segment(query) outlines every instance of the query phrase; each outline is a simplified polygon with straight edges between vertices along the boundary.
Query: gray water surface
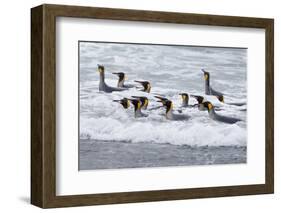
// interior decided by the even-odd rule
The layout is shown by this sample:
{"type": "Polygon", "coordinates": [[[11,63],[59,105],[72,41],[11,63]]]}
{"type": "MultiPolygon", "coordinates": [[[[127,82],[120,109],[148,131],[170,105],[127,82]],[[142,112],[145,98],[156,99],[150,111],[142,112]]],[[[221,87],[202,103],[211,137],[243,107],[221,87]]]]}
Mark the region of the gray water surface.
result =
{"type": "Polygon", "coordinates": [[[80,143],[80,170],[107,169],[130,168],[158,167],[175,166],[207,165],[222,164],[233,164],[246,163],[246,155],[247,149],[246,147],[226,146],[216,147],[218,146],[210,147],[205,146],[201,147],[181,146],[166,144],[142,143],[133,144],[135,143],[109,142],[100,142],[88,140],[82,140],[80,143]]]}

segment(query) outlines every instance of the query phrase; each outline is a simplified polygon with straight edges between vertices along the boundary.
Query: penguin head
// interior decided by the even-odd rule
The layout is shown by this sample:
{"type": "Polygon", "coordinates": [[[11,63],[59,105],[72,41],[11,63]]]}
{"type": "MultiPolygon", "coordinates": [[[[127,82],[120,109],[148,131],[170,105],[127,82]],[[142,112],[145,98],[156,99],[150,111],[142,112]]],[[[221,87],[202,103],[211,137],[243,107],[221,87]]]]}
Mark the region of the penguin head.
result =
{"type": "Polygon", "coordinates": [[[164,107],[164,102],[167,101],[168,101],[168,99],[160,96],[153,96],[159,100],[156,102],[159,102],[163,104],[164,107]]]}
{"type": "Polygon", "coordinates": [[[98,72],[100,73],[104,73],[104,66],[103,65],[99,65],[98,63],[98,72]]]}
{"type": "Polygon", "coordinates": [[[186,93],[182,93],[178,94],[182,97],[182,99],[183,102],[188,102],[189,98],[188,94],[186,93]]]}
{"type": "Polygon", "coordinates": [[[191,97],[193,97],[197,100],[198,104],[199,104],[203,103],[204,99],[204,97],[203,96],[191,95],[191,97]]]}
{"type": "Polygon", "coordinates": [[[141,104],[140,100],[136,99],[130,99],[130,102],[134,105],[135,111],[140,109],[141,108],[141,104]]]}
{"type": "Polygon", "coordinates": [[[148,105],[149,101],[147,97],[143,96],[132,96],[132,98],[135,98],[141,101],[141,107],[146,109],[148,105]]]}
{"type": "Polygon", "coordinates": [[[121,81],[125,80],[125,73],[121,72],[114,72],[116,73],[111,73],[117,75],[119,77],[119,81],[121,81]]]}
{"type": "Polygon", "coordinates": [[[129,109],[130,103],[129,99],[125,98],[124,98],[120,100],[114,100],[112,101],[120,103],[123,107],[123,108],[127,109],[128,107],[129,109]]]}
{"type": "Polygon", "coordinates": [[[224,96],[222,95],[218,95],[216,96],[219,101],[223,103],[224,103],[224,96]]]}
{"type": "Polygon", "coordinates": [[[203,71],[204,75],[205,80],[209,80],[210,76],[210,73],[206,71],[203,69],[202,68],[202,73],[203,71]]]}
{"type": "Polygon", "coordinates": [[[150,93],[151,87],[151,86],[150,82],[146,81],[136,81],[135,79],[135,82],[139,83],[143,86],[144,90],[144,92],[146,92],[150,93]]]}
{"type": "Polygon", "coordinates": [[[167,113],[171,110],[173,109],[173,105],[172,101],[168,100],[166,100],[166,102],[165,100],[163,104],[166,108],[166,113],[167,113]]]}
{"type": "Polygon", "coordinates": [[[203,103],[204,107],[205,107],[209,110],[207,111],[213,110],[214,107],[212,103],[208,101],[207,101],[203,103]]]}

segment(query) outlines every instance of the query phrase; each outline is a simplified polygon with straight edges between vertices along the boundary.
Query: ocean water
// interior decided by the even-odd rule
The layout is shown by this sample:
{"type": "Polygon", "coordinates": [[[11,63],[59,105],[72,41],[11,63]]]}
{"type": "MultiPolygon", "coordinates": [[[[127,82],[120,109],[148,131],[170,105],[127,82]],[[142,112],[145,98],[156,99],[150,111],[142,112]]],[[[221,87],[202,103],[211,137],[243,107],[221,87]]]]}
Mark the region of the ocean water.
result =
{"type": "MultiPolygon", "coordinates": [[[[215,97],[204,95],[204,81],[202,68],[210,72],[211,76],[211,86],[215,89],[224,93],[226,103],[239,102],[247,102],[247,49],[185,46],[150,45],[90,42],[80,42],[79,46],[80,68],[79,66],[80,86],[80,140],[87,141],[92,144],[103,142],[115,143],[144,144],[142,143],[161,144],[195,147],[247,147],[247,105],[241,106],[236,106],[220,103],[215,97]],[[150,100],[148,108],[160,106],[154,97],[155,94],[163,95],[173,101],[175,112],[180,108],[181,100],[179,93],[184,92],[203,96],[215,105],[220,107],[219,114],[240,118],[242,121],[235,124],[226,124],[211,120],[208,115],[207,111],[200,111],[195,108],[183,109],[183,114],[188,114],[191,119],[184,121],[168,121],[164,115],[164,107],[153,111],[143,110],[149,117],[135,119],[132,107],[125,109],[113,100],[125,97],[129,98],[133,95],[147,96],[150,100]],[[97,64],[105,65],[105,75],[106,83],[111,86],[117,86],[117,77],[111,72],[125,72],[128,79],[125,83],[139,85],[133,80],[146,80],[151,82],[152,88],[150,94],[142,92],[136,87],[122,92],[105,93],[98,90],[99,76],[97,69],[97,64]]],[[[195,99],[190,98],[190,104],[196,103],[195,99]]],[[[138,164],[129,167],[145,167],[138,164]]],[[[246,160],[246,151],[241,156],[246,160]]],[[[226,163],[236,163],[230,160],[226,163]]],[[[80,152],[80,159],[84,154],[80,152]]],[[[95,160],[94,153],[91,158],[95,160]]],[[[205,161],[198,164],[206,164],[205,161]]]]}

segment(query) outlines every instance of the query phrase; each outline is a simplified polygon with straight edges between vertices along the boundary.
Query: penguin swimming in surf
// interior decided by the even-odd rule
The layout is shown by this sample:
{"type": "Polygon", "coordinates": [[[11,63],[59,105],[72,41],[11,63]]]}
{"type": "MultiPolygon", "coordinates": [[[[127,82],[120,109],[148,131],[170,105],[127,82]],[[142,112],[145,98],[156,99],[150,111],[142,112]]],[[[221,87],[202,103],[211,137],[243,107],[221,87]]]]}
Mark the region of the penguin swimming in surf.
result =
{"type": "Polygon", "coordinates": [[[126,77],[125,73],[121,72],[115,72],[111,74],[117,75],[119,79],[118,80],[117,87],[120,88],[133,88],[134,86],[135,85],[125,84],[124,83],[126,79],[126,77]]]}
{"type": "Polygon", "coordinates": [[[163,105],[164,107],[164,102],[167,101],[168,101],[168,99],[164,97],[160,96],[153,96],[159,100],[159,101],[156,102],[161,102],[163,105]]]}
{"type": "Polygon", "coordinates": [[[128,109],[130,107],[130,103],[129,99],[125,98],[124,98],[120,100],[113,100],[113,102],[117,102],[121,104],[122,105],[124,109],[128,109]]]}
{"type": "Polygon", "coordinates": [[[137,99],[129,99],[130,101],[134,106],[134,112],[135,118],[145,117],[149,117],[147,116],[149,115],[142,113],[141,108],[141,101],[137,99]]]}
{"type": "Polygon", "coordinates": [[[180,121],[184,120],[188,120],[190,117],[188,115],[180,114],[175,114],[173,111],[173,105],[172,101],[168,100],[164,101],[159,100],[158,102],[161,102],[166,108],[166,110],[165,115],[166,119],[171,120],[180,121]]]}
{"type": "Polygon", "coordinates": [[[239,106],[243,106],[247,104],[244,102],[238,103],[232,102],[234,103],[230,102],[226,102],[228,103],[224,102],[224,96],[222,95],[216,95],[217,99],[222,103],[224,103],[230,105],[239,106]]]}
{"type": "Polygon", "coordinates": [[[148,106],[149,102],[148,98],[144,96],[133,96],[131,97],[137,99],[141,101],[141,109],[142,109],[146,110],[148,106]]]}
{"type": "Polygon", "coordinates": [[[207,110],[204,105],[203,103],[205,100],[203,96],[191,95],[189,95],[197,100],[197,104],[194,105],[197,105],[199,110],[202,111],[203,111],[207,110]]]}
{"type": "Polygon", "coordinates": [[[162,106],[158,106],[150,109],[150,110],[154,110],[162,108],[164,105],[164,101],[168,101],[168,99],[164,97],[160,96],[153,96],[158,99],[157,102],[161,102],[162,104],[162,106]]]}
{"type": "Polygon", "coordinates": [[[215,112],[214,107],[211,102],[207,101],[203,103],[206,108],[207,108],[209,116],[211,119],[222,122],[230,124],[233,124],[242,120],[239,120],[241,119],[229,117],[225,116],[219,115],[215,112]]]}
{"type": "Polygon", "coordinates": [[[204,73],[205,85],[205,94],[207,95],[222,96],[224,95],[222,93],[215,90],[211,87],[210,82],[210,73],[206,71],[203,68],[202,71],[204,73]]]}
{"type": "Polygon", "coordinates": [[[180,95],[182,99],[182,103],[181,107],[192,107],[188,105],[189,101],[189,95],[186,93],[181,93],[178,95],[180,95]]]}
{"type": "Polygon", "coordinates": [[[141,81],[135,80],[135,82],[140,83],[143,87],[143,89],[141,91],[145,92],[150,93],[151,89],[151,85],[150,82],[146,81],[141,81]]]}
{"type": "MultiPolygon", "coordinates": [[[[162,103],[162,106],[157,107],[151,109],[158,109],[162,107],[165,107],[165,103],[166,101],[170,101],[170,100],[164,97],[160,96],[153,96],[158,99],[157,103],[158,102],[162,103]]],[[[182,110],[180,109],[175,110],[179,113],[182,113],[182,110]]]]}
{"type": "Polygon", "coordinates": [[[105,70],[104,66],[100,65],[98,65],[98,71],[100,76],[99,87],[99,91],[104,91],[102,92],[110,93],[116,91],[123,91],[127,89],[123,88],[119,88],[108,86],[105,82],[105,70]]]}

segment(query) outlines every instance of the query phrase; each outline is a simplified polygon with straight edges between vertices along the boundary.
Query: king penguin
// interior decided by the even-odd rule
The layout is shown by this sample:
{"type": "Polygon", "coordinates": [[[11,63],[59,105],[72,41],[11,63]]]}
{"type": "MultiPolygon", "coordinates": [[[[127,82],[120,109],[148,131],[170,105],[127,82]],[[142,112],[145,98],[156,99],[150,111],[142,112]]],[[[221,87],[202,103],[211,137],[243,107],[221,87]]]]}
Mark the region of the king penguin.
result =
{"type": "MultiPolygon", "coordinates": [[[[164,97],[160,96],[153,96],[158,99],[157,103],[158,102],[162,103],[162,106],[156,107],[152,109],[158,109],[162,107],[166,107],[165,106],[166,101],[170,101],[170,100],[164,97]]],[[[180,109],[175,110],[179,113],[182,113],[182,110],[180,109]]]]}
{"type": "Polygon", "coordinates": [[[146,81],[139,81],[135,80],[135,82],[139,83],[143,86],[143,90],[140,90],[144,92],[150,93],[151,89],[151,85],[150,82],[146,81]]]}
{"type": "Polygon", "coordinates": [[[130,103],[129,99],[125,98],[124,98],[120,100],[113,100],[113,102],[117,102],[121,104],[122,105],[124,109],[128,109],[130,105],[130,103]]]}
{"type": "Polygon", "coordinates": [[[230,124],[233,124],[242,120],[239,120],[241,119],[229,117],[225,116],[219,115],[215,112],[214,107],[211,102],[207,101],[203,103],[206,108],[207,108],[209,116],[211,119],[222,122],[230,124]]]}
{"type": "Polygon", "coordinates": [[[233,102],[229,102],[225,103],[224,100],[224,96],[222,95],[218,95],[216,96],[218,100],[222,103],[224,103],[230,105],[239,106],[243,106],[247,104],[245,102],[237,103],[233,102]]]}
{"type": "Polygon", "coordinates": [[[125,73],[121,72],[116,72],[111,74],[117,75],[119,79],[118,80],[117,87],[122,88],[132,88],[135,86],[128,84],[124,84],[124,83],[126,79],[126,77],[125,73]]]}
{"type": "Polygon", "coordinates": [[[131,97],[137,99],[141,101],[141,108],[145,110],[147,109],[149,102],[148,98],[144,96],[133,96],[131,97]]]}
{"type": "Polygon", "coordinates": [[[142,114],[141,107],[141,101],[137,99],[129,99],[130,101],[134,106],[134,112],[135,118],[145,117],[149,116],[147,115],[143,113],[142,114]]]}
{"type": "Polygon", "coordinates": [[[164,101],[168,101],[168,99],[164,97],[160,96],[155,96],[153,97],[157,98],[157,102],[161,102],[162,104],[162,106],[158,106],[151,109],[152,110],[159,109],[163,107],[164,105],[164,101]]]}
{"type": "Polygon", "coordinates": [[[180,114],[175,114],[173,111],[173,105],[172,101],[168,100],[164,101],[159,100],[158,102],[160,102],[166,107],[166,111],[165,116],[167,120],[173,120],[177,121],[188,120],[190,117],[188,115],[180,114]]]}
{"type": "Polygon", "coordinates": [[[189,100],[189,95],[186,93],[181,93],[178,95],[180,95],[182,99],[182,103],[181,107],[188,107],[189,105],[188,106],[189,100]]]}
{"type": "Polygon", "coordinates": [[[168,101],[168,99],[164,97],[160,96],[153,96],[159,100],[156,102],[161,102],[163,105],[164,107],[164,102],[167,101],[168,101]]]}
{"type": "Polygon", "coordinates": [[[223,96],[223,94],[222,93],[215,90],[210,86],[210,73],[206,71],[203,68],[202,71],[204,73],[205,83],[205,94],[208,95],[212,95],[216,96],[218,95],[223,96]]]}
{"type": "Polygon", "coordinates": [[[127,89],[123,88],[117,88],[108,86],[105,82],[105,70],[104,66],[100,65],[98,65],[98,71],[100,76],[99,87],[99,91],[103,91],[107,93],[110,93],[116,91],[123,91],[127,89]]]}
{"type": "Polygon", "coordinates": [[[205,100],[203,96],[191,95],[191,97],[195,98],[197,100],[197,104],[195,105],[197,105],[199,110],[201,111],[205,111],[206,109],[203,103],[205,100]]]}

